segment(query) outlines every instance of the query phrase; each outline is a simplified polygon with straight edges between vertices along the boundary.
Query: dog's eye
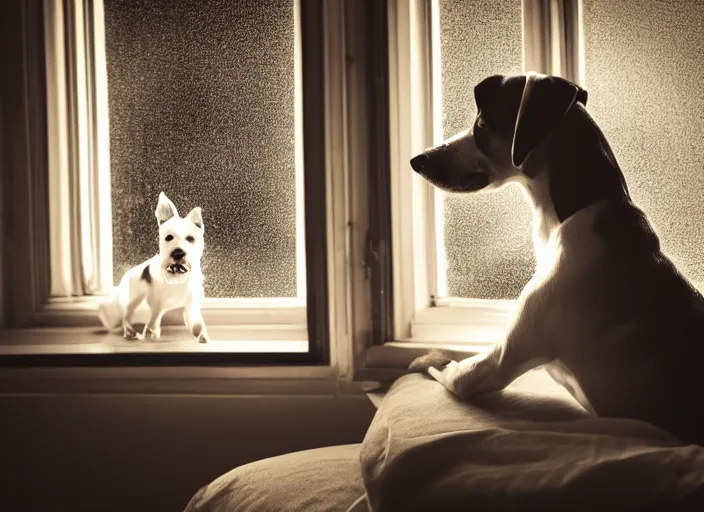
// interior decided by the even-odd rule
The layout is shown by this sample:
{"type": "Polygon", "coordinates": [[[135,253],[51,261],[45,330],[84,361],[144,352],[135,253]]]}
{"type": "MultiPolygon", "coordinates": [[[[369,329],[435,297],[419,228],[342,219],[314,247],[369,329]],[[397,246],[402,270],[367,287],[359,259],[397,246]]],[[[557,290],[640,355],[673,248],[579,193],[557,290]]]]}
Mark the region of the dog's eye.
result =
{"type": "Polygon", "coordinates": [[[186,237],[186,239],[189,243],[193,243],[195,241],[194,237],[189,235],[189,236],[186,237]]]}
{"type": "Polygon", "coordinates": [[[165,241],[169,242],[169,241],[173,240],[174,237],[170,234],[165,237],[165,241]]]}

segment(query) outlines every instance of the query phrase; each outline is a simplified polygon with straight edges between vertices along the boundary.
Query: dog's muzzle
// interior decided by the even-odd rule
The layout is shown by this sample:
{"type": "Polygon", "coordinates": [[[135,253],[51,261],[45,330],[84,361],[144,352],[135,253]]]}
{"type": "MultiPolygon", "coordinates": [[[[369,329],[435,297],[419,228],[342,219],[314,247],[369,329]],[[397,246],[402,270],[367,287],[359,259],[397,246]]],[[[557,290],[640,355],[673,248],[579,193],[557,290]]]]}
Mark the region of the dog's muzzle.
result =
{"type": "Polygon", "coordinates": [[[439,153],[432,149],[429,154],[425,152],[418,155],[410,160],[410,164],[414,171],[418,173],[433,185],[447,192],[462,193],[478,191],[488,186],[489,182],[489,174],[479,165],[476,171],[469,171],[461,169],[457,169],[451,159],[447,159],[444,153],[439,153]]]}
{"type": "Polygon", "coordinates": [[[188,275],[191,269],[191,266],[189,262],[185,260],[186,253],[180,250],[174,250],[172,253],[170,258],[162,270],[162,274],[166,283],[169,284],[179,284],[184,282],[188,279],[188,275]]]}

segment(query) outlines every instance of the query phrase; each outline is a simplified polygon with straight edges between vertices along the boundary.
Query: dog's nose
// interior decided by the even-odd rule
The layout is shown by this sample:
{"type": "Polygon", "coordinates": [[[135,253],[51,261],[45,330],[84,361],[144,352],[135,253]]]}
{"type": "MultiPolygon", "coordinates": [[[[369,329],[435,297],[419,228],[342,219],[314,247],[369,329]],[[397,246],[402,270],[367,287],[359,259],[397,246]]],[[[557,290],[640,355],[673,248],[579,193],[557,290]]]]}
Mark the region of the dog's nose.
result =
{"type": "Polygon", "coordinates": [[[182,259],[186,256],[186,252],[180,248],[175,248],[171,253],[171,258],[176,261],[178,261],[182,259]]]}
{"type": "Polygon", "coordinates": [[[410,160],[410,164],[414,171],[419,172],[423,171],[430,159],[427,154],[423,153],[415,157],[410,160]]]}

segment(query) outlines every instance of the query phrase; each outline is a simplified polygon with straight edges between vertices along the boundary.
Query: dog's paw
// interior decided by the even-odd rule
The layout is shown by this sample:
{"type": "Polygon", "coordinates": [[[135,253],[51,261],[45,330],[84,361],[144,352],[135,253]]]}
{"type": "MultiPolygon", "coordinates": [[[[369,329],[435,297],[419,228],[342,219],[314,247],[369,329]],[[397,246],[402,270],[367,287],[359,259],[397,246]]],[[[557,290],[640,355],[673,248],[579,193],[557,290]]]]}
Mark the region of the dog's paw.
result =
{"type": "Polygon", "coordinates": [[[158,340],[160,337],[160,329],[152,329],[148,326],[145,326],[144,332],[143,334],[143,338],[149,340],[158,340]]]}
{"type": "Polygon", "coordinates": [[[429,368],[433,367],[438,369],[442,368],[452,361],[451,357],[445,352],[434,348],[427,353],[414,359],[410,364],[408,368],[411,372],[426,372],[429,368]]]}
{"type": "Polygon", "coordinates": [[[456,361],[450,361],[444,368],[438,369],[432,366],[428,368],[428,374],[435,380],[444,386],[448,390],[457,396],[461,396],[460,390],[458,390],[457,385],[459,367],[459,363],[456,361]]]}
{"type": "Polygon", "coordinates": [[[207,334],[203,332],[201,332],[195,339],[200,343],[204,344],[209,342],[210,340],[207,334]]]}
{"type": "Polygon", "coordinates": [[[140,334],[135,330],[133,326],[129,325],[125,324],[127,325],[123,325],[123,335],[124,339],[131,340],[136,340],[141,339],[140,334]]]}
{"type": "Polygon", "coordinates": [[[501,390],[510,383],[512,379],[506,379],[497,365],[495,358],[483,353],[458,361],[452,361],[441,370],[432,367],[428,369],[429,375],[458,397],[465,400],[486,393],[501,390]]]}

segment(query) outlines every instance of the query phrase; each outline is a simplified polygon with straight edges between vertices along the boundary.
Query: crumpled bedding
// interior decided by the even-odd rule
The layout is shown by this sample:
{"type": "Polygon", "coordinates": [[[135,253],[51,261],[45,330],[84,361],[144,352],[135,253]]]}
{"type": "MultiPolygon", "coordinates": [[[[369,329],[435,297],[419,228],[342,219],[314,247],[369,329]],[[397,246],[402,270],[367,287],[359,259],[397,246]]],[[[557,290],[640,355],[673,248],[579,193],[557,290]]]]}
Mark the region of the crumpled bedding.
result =
{"type": "Polygon", "coordinates": [[[356,502],[366,504],[363,484],[359,467],[360,444],[350,444],[295,452],[250,463],[231,470],[198,490],[188,503],[184,512],[277,512],[281,511],[316,512],[345,511],[356,502]]]}
{"type": "Polygon", "coordinates": [[[392,385],[380,406],[362,444],[360,460],[369,509],[374,511],[455,510],[663,510],[704,510],[704,447],[684,445],[665,432],[643,422],[624,419],[592,417],[541,369],[526,374],[504,391],[483,396],[468,403],[460,401],[436,382],[420,374],[405,375],[392,385]]]}
{"type": "Polygon", "coordinates": [[[542,369],[525,374],[504,391],[479,397],[470,403],[460,401],[432,379],[416,373],[399,378],[386,393],[361,444],[338,446],[287,454],[238,467],[202,487],[192,498],[185,511],[309,512],[322,511],[362,512],[375,511],[552,511],[704,511],[704,446],[684,445],[666,433],[646,423],[632,420],[592,417],[542,369]]]}

